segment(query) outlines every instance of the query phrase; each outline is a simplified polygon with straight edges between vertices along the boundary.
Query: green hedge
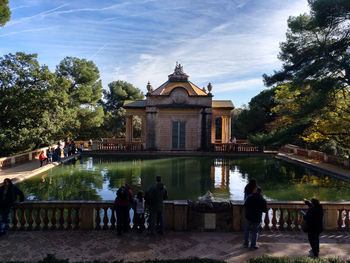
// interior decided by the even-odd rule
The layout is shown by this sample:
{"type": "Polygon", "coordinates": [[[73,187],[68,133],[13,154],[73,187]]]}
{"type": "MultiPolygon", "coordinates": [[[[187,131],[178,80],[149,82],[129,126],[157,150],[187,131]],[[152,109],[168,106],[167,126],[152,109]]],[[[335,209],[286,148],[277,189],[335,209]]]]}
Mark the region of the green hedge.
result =
{"type": "MultiPolygon", "coordinates": [[[[189,258],[187,259],[167,260],[148,260],[144,261],[130,262],[128,260],[128,263],[225,263],[225,261],[222,261],[210,259],[189,258]]],[[[49,254],[43,259],[37,262],[38,263],[69,263],[69,259],[58,259],[53,255],[49,254]]],[[[79,261],[74,263],[107,263],[107,261],[102,261],[96,260],[94,261],[79,261]]],[[[27,263],[29,262],[21,261],[0,261],[0,263],[27,263]]],[[[112,263],[122,263],[125,261],[121,260],[119,261],[115,261],[112,263]]]]}
{"type": "Polygon", "coordinates": [[[270,257],[262,256],[264,257],[253,258],[249,260],[249,263],[350,263],[350,260],[346,260],[338,258],[316,258],[316,259],[305,257],[290,258],[288,257],[270,257]]]}

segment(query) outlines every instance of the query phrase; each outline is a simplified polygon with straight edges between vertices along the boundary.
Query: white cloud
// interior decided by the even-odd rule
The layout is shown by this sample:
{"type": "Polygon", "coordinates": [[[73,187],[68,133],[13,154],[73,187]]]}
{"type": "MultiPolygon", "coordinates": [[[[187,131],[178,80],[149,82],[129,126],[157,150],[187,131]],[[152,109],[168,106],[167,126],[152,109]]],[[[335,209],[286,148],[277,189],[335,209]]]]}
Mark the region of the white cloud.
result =
{"type": "Polygon", "coordinates": [[[258,90],[259,87],[263,86],[263,82],[262,78],[256,78],[254,79],[250,79],[237,81],[220,83],[213,86],[213,93],[219,93],[231,91],[237,91],[254,90],[258,90]]]}
{"type": "Polygon", "coordinates": [[[280,65],[277,56],[279,49],[279,42],[283,41],[287,27],[287,17],[308,11],[307,2],[303,0],[299,0],[282,10],[276,10],[272,13],[258,13],[249,15],[243,14],[234,18],[228,18],[220,24],[213,27],[205,33],[198,36],[176,38],[177,45],[173,45],[172,40],[162,39],[152,53],[144,53],[139,55],[129,67],[123,67],[121,73],[127,80],[145,91],[146,82],[150,80],[153,86],[157,87],[167,80],[167,75],[172,73],[175,62],[179,61],[184,67],[184,71],[190,75],[192,81],[200,86],[205,85],[210,81],[218,87],[218,92],[249,89],[263,86],[261,74],[280,65]],[[246,81],[241,79],[250,79],[246,81]]]}

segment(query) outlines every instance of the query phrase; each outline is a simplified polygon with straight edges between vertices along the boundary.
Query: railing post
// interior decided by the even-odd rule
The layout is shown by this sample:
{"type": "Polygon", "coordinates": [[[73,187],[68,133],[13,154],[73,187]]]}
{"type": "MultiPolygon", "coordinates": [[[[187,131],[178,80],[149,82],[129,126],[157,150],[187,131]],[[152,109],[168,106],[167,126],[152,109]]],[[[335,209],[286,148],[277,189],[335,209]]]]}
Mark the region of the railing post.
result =
{"type": "Polygon", "coordinates": [[[174,228],[174,203],[171,201],[165,201],[164,204],[164,219],[165,229],[168,230],[173,230],[174,228]]]}
{"type": "Polygon", "coordinates": [[[184,231],[187,230],[188,209],[188,205],[187,201],[181,201],[183,200],[179,201],[174,201],[174,230],[184,231]]]}
{"type": "Polygon", "coordinates": [[[94,141],[93,140],[92,146],[91,146],[93,151],[94,151],[98,150],[98,142],[94,141]]]}
{"type": "Polygon", "coordinates": [[[233,231],[240,231],[241,229],[241,224],[242,216],[243,216],[241,212],[241,208],[243,208],[239,205],[235,204],[232,208],[233,208],[233,231]]]}
{"type": "Polygon", "coordinates": [[[93,230],[94,228],[94,207],[87,204],[82,204],[82,206],[80,208],[80,229],[85,230],[93,230]]]}
{"type": "Polygon", "coordinates": [[[337,230],[338,228],[338,211],[339,207],[335,205],[323,205],[324,213],[324,226],[325,230],[337,230]]]}

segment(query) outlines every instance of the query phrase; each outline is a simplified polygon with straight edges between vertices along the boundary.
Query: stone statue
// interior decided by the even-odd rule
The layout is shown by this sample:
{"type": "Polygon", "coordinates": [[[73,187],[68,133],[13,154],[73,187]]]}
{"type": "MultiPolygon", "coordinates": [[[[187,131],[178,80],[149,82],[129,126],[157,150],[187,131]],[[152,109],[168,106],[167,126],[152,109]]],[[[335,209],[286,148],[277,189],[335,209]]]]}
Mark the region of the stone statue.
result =
{"type": "Polygon", "coordinates": [[[150,81],[148,81],[148,83],[146,87],[149,93],[153,92],[153,89],[151,83],[150,85],[150,81]]]}

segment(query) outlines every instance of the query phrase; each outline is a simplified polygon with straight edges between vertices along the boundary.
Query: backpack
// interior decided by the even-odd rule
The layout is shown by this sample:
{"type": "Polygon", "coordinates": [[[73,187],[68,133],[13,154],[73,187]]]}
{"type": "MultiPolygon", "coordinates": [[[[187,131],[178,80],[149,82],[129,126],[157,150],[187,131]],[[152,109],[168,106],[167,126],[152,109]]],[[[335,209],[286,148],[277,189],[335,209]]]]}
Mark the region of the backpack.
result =
{"type": "Polygon", "coordinates": [[[129,193],[128,189],[124,188],[126,187],[123,187],[119,188],[118,192],[118,196],[121,200],[125,200],[128,199],[129,195],[129,193]]]}

